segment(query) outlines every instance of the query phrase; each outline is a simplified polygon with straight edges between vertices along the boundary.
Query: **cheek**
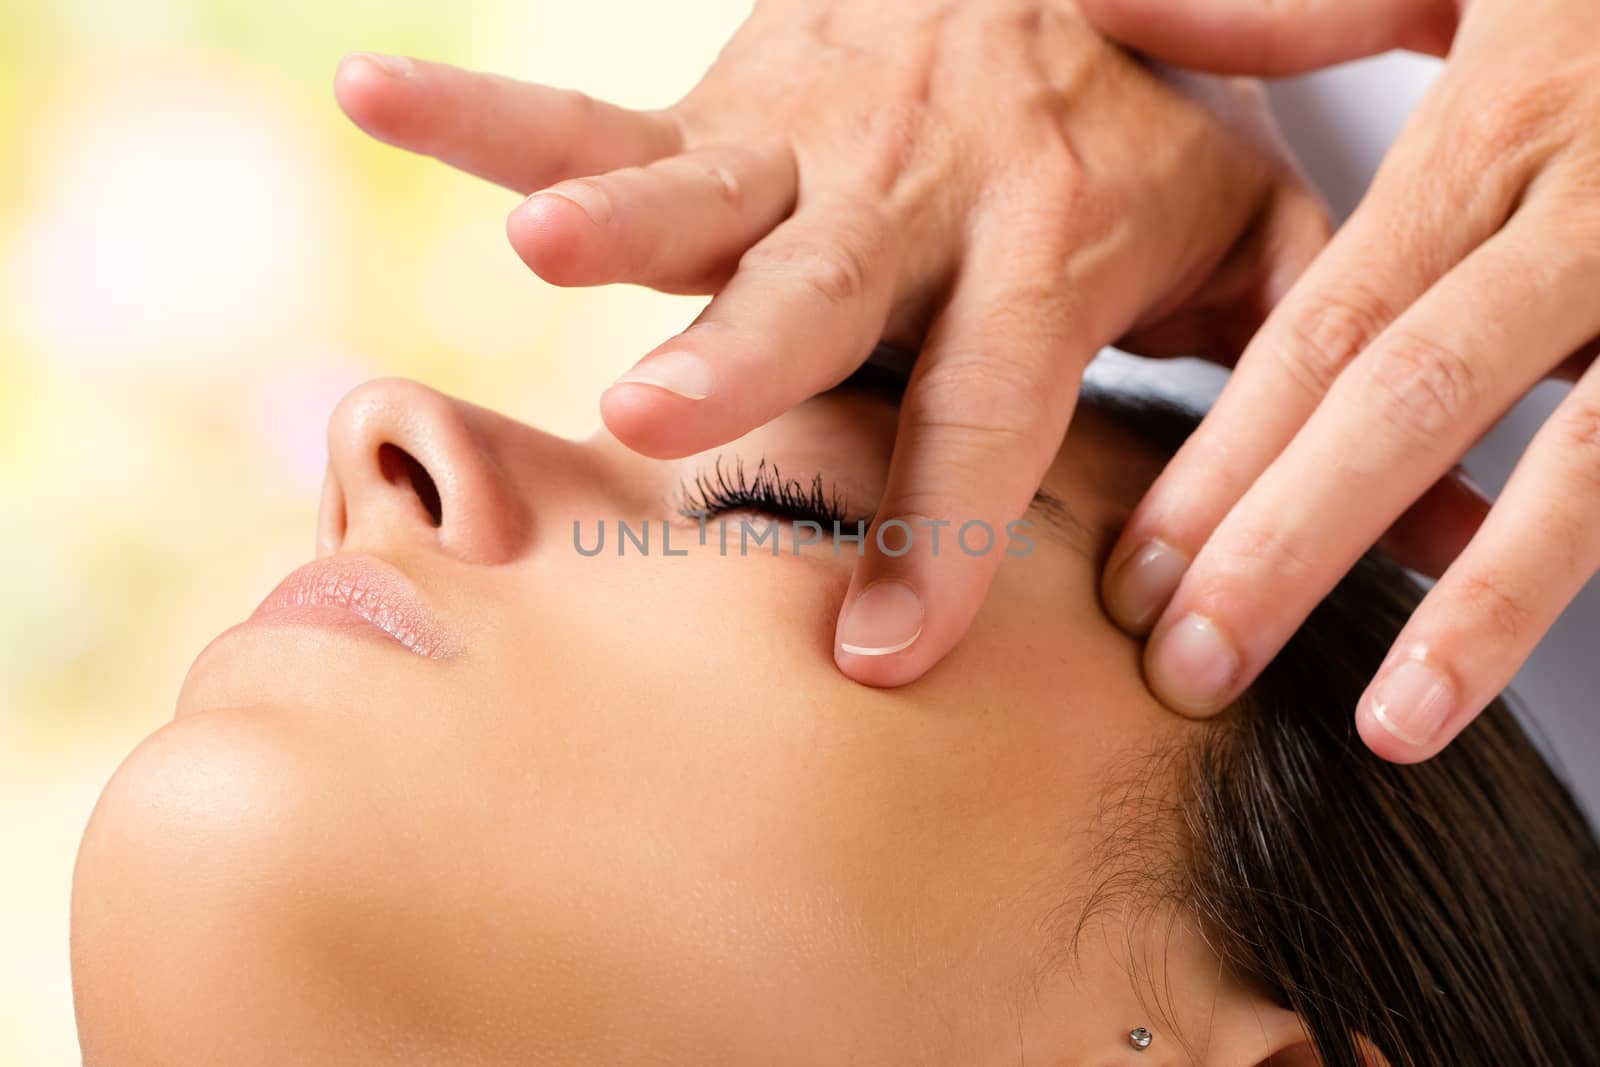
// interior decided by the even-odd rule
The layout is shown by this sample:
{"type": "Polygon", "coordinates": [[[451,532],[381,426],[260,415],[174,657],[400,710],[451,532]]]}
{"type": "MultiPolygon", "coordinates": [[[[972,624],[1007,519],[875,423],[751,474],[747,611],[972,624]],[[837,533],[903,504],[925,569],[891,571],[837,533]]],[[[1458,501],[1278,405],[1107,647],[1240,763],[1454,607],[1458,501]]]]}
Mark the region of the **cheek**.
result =
{"type": "Polygon", "coordinates": [[[832,618],[844,583],[796,559],[593,559],[545,568],[524,585],[538,594],[514,606],[501,647],[471,684],[478,723],[450,775],[472,781],[473,810],[494,812],[493,830],[481,831],[464,815],[453,834],[491,834],[475,852],[497,858],[472,883],[493,884],[521,925],[519,943],[541,946],[526,982],[537,986],[554,966],[569,972],[575,1012],[594,1002],[599,981],[611,1002],[688,1027],[765,980],[794,995],[754,1032],[781,1033],[786,1020],[837,1016],[851,1005],[828,1002],[840,973],[871,972],[867,957],[883,950],[863,928],[863,915],[890,911],[879,876],[893,843],[863,764],[872,748],[870,694],[839,676],[831,658],[832,618]]]}
{"type": "Polygon", "coordinates": [[[1142,643],[1117,629],[1099,606],[1096,569],[1086,556],[1039,538],[1033,553],[1004,563],[971,630],[937,670],[948,673],[948,686],[993,706],[995,720],[985,732],[983,743],[997,747],[988,763],[996,777],[995,795],[1025,811],[1030,791],[1064,798],[1064,803],[1048,814],[1075,824],[1095,809],[1108,785],[1110,770],[1179,744],[1201,726],[1167,711],[1144,685],[1141,662],[1142,643]]]}
{"type": "Polygon", "coordinates": [[[682,707],[715,706],[748,694],[765,679],[787,679],[789,695],[810,691],[826,678],[821,668],[830,666],[834,619],[849,579],[849,561],[802,556],[772,558],[755,549],[749,557],[718,556],[710,545],[686,557],[605,556],[558,561],[535,578],[538,603],[522,613],[521,626],[538,632],[559,657],[541,652],[533,662],[546,676],[584,685],[600,682],[609,688],[641,691],[657,701],[668,699],[682,707]]]}
{"type": "Polygon", "coordinates": [[[852,561],[715,557],[540,560],[475,593],[504,614],[473,668],[455,680],[466,714],[450,748],[431,753],[432,769],[456,813],[438,835],[455,849],[450,884],[493,885],[518,925],[514,941],[541,947],[526,985],[561,967],[590,1003],[600,980],[612,995],[690,1024],[712,1005],[776,975],[793,994],[763,1026],[781,1034],[785,1019],[835,1017],[905,993],[875,984],[915,963],[928,983],[969,981],[1004,958],[993,945],[1032,951],[1016,937],[1071,889],[1105,762],[1138,720],[1135,646],[1107,623],[1094,623],[1092,573],[1042,555],[1007,566],[971,637],[924,681],[896,690],[872,690],[845,679],[832,663],[832,633],[852,561]],[[925,963],[929,943],[941,945],[938,968],[925,963]]]}

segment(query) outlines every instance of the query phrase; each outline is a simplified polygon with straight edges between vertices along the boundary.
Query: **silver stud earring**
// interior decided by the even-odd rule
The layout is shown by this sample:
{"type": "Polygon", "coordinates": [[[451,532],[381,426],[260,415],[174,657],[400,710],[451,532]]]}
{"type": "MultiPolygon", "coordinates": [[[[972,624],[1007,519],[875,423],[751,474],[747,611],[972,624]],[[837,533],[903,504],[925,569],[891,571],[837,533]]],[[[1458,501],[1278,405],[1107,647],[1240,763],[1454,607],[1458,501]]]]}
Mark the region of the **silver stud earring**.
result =
{"type": "Polygon", "coordinates": [[[1153,1038],[1152,1032],[1145,1027],[1139,1026],[1130,1031],[1128,1036],[1130,1044],[1137,1050],[1145,1050],[1151,1045],[1153,1038]]]}

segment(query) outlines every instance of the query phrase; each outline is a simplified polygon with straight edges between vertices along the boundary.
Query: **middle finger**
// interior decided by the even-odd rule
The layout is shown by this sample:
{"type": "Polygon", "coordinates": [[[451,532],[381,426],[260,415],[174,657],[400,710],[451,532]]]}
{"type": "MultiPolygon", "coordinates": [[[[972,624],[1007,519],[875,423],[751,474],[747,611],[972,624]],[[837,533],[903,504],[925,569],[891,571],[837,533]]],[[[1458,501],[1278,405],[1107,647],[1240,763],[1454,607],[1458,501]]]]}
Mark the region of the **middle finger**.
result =
{"type": "Polygon", "coordinates": [[[898,279],[897,241],[879,206],[859,194],[837,190],[815,194],[789,218],[745,253],[732,277],[689,328],[651,352],[602,396],[602,413],[609,430],[630,448],[662,459],[686,455],[729,442],[849,376],[866,358],[884,330],[898,279]]]}
{"type": "Polygon", "coordinates": [[[1361,205],[1250,342],[1213,407],[1144,496],[1117,540],[1104,571],[1104,605],[1118,624],[1131,633],[1146,633],[1176,589],[1178,578],[1222,520],[1310,418],[1344,369],[1442,276],[1502,227],[1518,192],[1514,183],[1486,180],[1478,190],[1454,189],[1413,180],[1415,174],[1454,173],[1433,163],[1433,149],[1400,147],[1361,205]]]}
{"type": "Polygon", "coordinates": [[[1207,540],[1152,633],[1144,658],[1150,686],[1174,709],[1199,716],[1218,711],[1249,683],[1365,549],[1512,404],[1565,356],[1592,337],[1592,276],[1581,266],[1588,249],[1551,245],[1552,213],[1530,208],[1458,266],[1379,337],[1334,383],[1327,398],[1207,540]]]}

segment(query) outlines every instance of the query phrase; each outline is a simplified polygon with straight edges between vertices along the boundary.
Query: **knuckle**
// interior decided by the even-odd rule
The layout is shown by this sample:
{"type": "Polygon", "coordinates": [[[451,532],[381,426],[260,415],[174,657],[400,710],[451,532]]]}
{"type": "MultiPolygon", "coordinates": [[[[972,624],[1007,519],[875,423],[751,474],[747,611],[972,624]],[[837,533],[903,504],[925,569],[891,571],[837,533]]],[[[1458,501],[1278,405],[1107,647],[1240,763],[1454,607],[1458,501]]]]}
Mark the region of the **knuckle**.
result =
{"type": "Polygon", "coordinates": [[[1513,134],[1514,128],[1506,120],[1505,115],[1492,109],[1472,109],[1459,120],[1460,126],[1456,129],[1455,146],[1457,152],[1465,155],[1473,161],[1472,171],[1482,177],[1485,167],[1496,173],[1508,152],[1517,149],[1513,134]]]}
{"type": "Polygon", "coordinates": [[[945,359],[925,373],[915,390],[908,390],[904,401],[905,415],[927,434],[964,443],[967,448],[984,454],[1010,452],[1022,445],[1037,445],[1056,415],[1050,390],[1021,364],[1003,360],[985,360],[974,356],[945,359]]]}
{"type": "Polygon", "coordinates": [[[866,291],[868,268],[865,260],[846,243],[825,251],[820,250],[800,264],[799,276],[824,302],[834,305],[848,304],[860,298],[866,291]]]}
{"type": "Polygon", "coordinates": [[[1581,402],[1568,407],[1559,408],[1551,417],[1549,427],[1552,445],[1561,468],[1571,473],[1588,491],[1600,493],[1600,404],[1592,402],[1581,402]]]}
{"type": "Polygon", "coordinates": [[[1535,513],[1528,515],[1527,521],[1542,552],[1549,554],[1540,560],[1548,573],[1567,575],[1594,572],[1594,563],[1590,562],[1599,543],[1593,527],[1567,497],[1542,501],[1535,513]]]}
{"type": "Polygon", "coordinates": [[[1421,161],[1425,171],[1437,166],[1435,173],[1453,174],[1463,190],[1498,199],[1525,184],[1532,170],[1571,140],[1571,114],[1582,110],[1573,106],[1583,90],[1573,72],[1546,70],[1538,75],[1492,86],[1479,86],[1467,99],[1492,101],[1490,106],[1451,107],[1438,135],[1428,139],[1421,161]]]}
{"type": "Polygon", "coordinates": [[[1366,381],[1380,417],[1389,425],[1425,445],[1439,444],[1448,439],[1464,417],[1474,410],[1483,391],[1478,370],[1459,351],[1412,332],[1398,332],[1371,353],[1366,381]]]}
{"type": "Polygon", "coordinates": [[[1273,351],[1291,380],[1296,382],[1309,396],[1319,399],[1326,395],[1339,375],[1381,332],[1389,317],[1382,305],[1367,294],[1353,294],[1345,299],[1320,301],[1304,315],[1295,317],[1289,324],[1289,343],[1272,347],[1273,351]]]}
{"type": "Polygon", "coordinates": [[[740,160],[734,150],[714,155],[698,155],[675,157],[656,165],[664,170],[678,171],[693,185],[710,193],[713,198],[728,206],[736,207],[744,200],[745,190],[738,177],[740,160]]]}
{"type": "MultiPolygon", "coordinates": [[[[1024,276],[999,284],[982,312],[981,330],[973,332],[961,351],[946,343],[953,362],[975,361],[990,368],[996,376],[1014,375],[1015,383],[1000,382],[1000,388],[1026,389],[1035,392],[1064,384],[1058,371],[1065,358],[1074,354],[1069,347],[1080,336],[1076,322],[1084,315],[1082,301],[1069,281],[1046,269],[1044,263],[1029,264],[1024,276]]],[[[1052,405],[1070,399],[1058,394],[1047,398],[1052,405]]]]}
{"type": "Polygon", "coordinates": [[[739,270],[748,274],[782,274],[831,306],[847,304],[866,291],[867,262],[844,245],[779,245],[769,242],[749,249],[739,261],[739,270]]]}
{"type": "MultiPolygon", "coordinates": [[[[1126,189],[1114,183],[1097,182],[1079,170],[1076,162],[1064,161],[1045,173],[1047,183],[1036,198],[1035,216],[1045,224],[1034,231],[1040,233],[1040,248],[1053,263],[1065,265],[1076,259],[1088,261],[1112,248],[1129,221],[1140,209],[1126,189]]],[[[1065,266],[1057,266],[1052,275],[1060,279],[1066,271],[1065,266]]]]}
{"type": "Polygon", "coordinates": [[[1502,87],[1494,95],[1494,106],[1466,108],[1470,144],[1476,146],[1485,160],[1491,163],[1498,159],[1525,157],[1533,146],[1549,137],[1563,122],[1563,114],[1573,94],[1558,77],[1539,76],[1520,80],[1502,87]]]}
{"type": "Polygon", "coordinates": [[[728,168],[715,164],[707,164],[704,168],[705,176],[719,198],[730,206],[736,205],[741,201],[743,190],[734,172],[728,168]]]}
{"type": "Polygon", "coordinates": [[[740,258],[739,269],[744,272],[781,274],[803,287],[829,307],[848,305],[862,298],[868,290],[871,271],[869,256],[862,241],[843,234],[836,234],[823,244],[806,241],[766,241],[753,246],[740,258]]]}
{"type": "Polygon", "coordinates": [[[576,169],[575,161],[582,157],[587,131],[594,129],[599,121],[600,104],[597,99],[576,89],[553,90],[557,95],[553,98],[550,112],[555,121],[555,136],[548,139],[551,157],[548,161],[548,173],[569,174],[576,169]]]}
{"type": "Polygon", "coordinates": [[[600,110],[599,100],[579,90],[571,89],[556,90],[561,108],[577,129],[589,129],[600,110]]]}
{"type": "Polygon", "coordinates": [[[863,118],[862,138],[865,168],[875,187],[886,190],[907,170],[916,154],[927,147],[932,123],[931,108],[924,86],[913,93],[902,93],[894,102],[870,110],[863,118]]]}
{"type": "Polygon", "coordinates": [[[1015,180],[1019,186],[1036,191],[1052,206],[1069,205],[1091,189],[1113,190],[1124,188],[1121,182],[1094,182],[1094,171],[1074,141],[1070,130],[1064,128],[1061,119],[1059,97],[1050,90],[1041,88],[1023,96],[1020,102],[1018,121],[1021,129],[1015,136],[1021,138],[1027,149],[1009,159],[997,161],[1004,175],[1015,180]]]}
{"type": "Polygon", "coordinates": [[[1600,283],[1600,138],[1594,145],[1574,150],[1558,172],[1554,172],[1519,212],[1517,219],[1527,239],[1520,265],[1529,276],[1527,288],[1566,286],[1576,280],[1591,287],[1600,283]]]}
{"type": "Polygon", "coordinates": [[[1504,577],[1491,570],[1478,570],[1463,577],[1456,594],[1468,609],[1470,618],[1474,618],[1491,630],[1495,636],[1508,642],[1520,643],[1529,636],[1535,621],[1533,612],[1509,587],[1504,577]]]}
{"type": "MultiPolygon", "coordinates": [[[[1204,553],[1207,558],[1206,570],[1213,577],[1202,585],[1217,591],[1217,608],[1226,613],[1236,612],[1241,595],[1247,600],[1260,587],[1263,576],[1270,576],[1273,584],[1282,589],[1306,589],[1320,584],[1326,562],[1317,552],[1299,543],[1290,532],[1277,524],[1253,522],[1240,531],[1218,538],[1214,534],[1215,547],[1208,543],[1204,553]]],[[[1202,608],[1213,607],[1202,591],[1202,608]]]]}
{"type": "Polygon", "coordinates": [[[1133,216],[1132,194],[1122,183],[1100,180],[1058,127],[1058,119],[1042,119],[1044,133],[1026,136],[1026,150],[995,161],[988,176],[972,191],[981,211],[1002,221],[1015,232],[1028,234],[1028,241],[1019,243],[1017,252],[1044,266],[1058,278],[1071,255],[1105,238],[1133,216]]]}
{"type": "Polygon", "coordinates": [[[940,368],[907,393],[901,415],[916,427],[918,461],[896,489],[896,509],[948,516],[952,499],[984,500],[1023,473],[1038,455],[1054,448],[1040,449],[1045,438],[1037,428],[1048,415],[1042,411],[1038,391],[1013,385],[1014,376],[989,373],[993,369],[974,366],[940,368]]]}
{"type": "Polygon", "coordinates": [[[1095,80],[1105,76],[1108,60],[1114,61],[1119,49],[1103,35],[1094,22],[1078,5],[1043,5],[1028,3],[1015,7],[1013,26],[1039,43],[1039,54],[1049,58],[1034,71],[1034,76],[1045,91],[1039,98],[1059,117],[1060,101],[1082,95],[1095,80]]]}

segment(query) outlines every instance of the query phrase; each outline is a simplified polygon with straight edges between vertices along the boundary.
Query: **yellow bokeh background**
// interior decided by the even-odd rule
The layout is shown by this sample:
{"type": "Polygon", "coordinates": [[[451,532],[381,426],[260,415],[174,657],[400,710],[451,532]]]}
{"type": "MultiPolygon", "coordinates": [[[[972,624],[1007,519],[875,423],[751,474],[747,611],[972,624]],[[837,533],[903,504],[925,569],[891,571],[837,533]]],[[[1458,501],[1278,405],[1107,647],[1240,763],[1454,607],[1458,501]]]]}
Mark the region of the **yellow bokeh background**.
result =
{"type": "Polygon", "coordinates": [[[366,139],[336,109],[330,86],[338,57],[354,49],[414,55],[584,90],[630,106],[664,106],[690,87],[749,8],[747,2],[436,0],[0,0],[0,484],[8,510],[0,531],[0,938],[0,1065],[77,1064],[67,957],[68,897],[75,846],[103,782],[141,738],[167,720],[186,666],[209,638],[245,616],[284,573],[310,558],[327,414],[344,390],[371,377],[399,373],[566,434],[596,426],[596,397],[615,374],[692,318],[698,302],[628,287],[559,291],[531,276],[506,245],[502,223],[515,195],[366,139]]]}

